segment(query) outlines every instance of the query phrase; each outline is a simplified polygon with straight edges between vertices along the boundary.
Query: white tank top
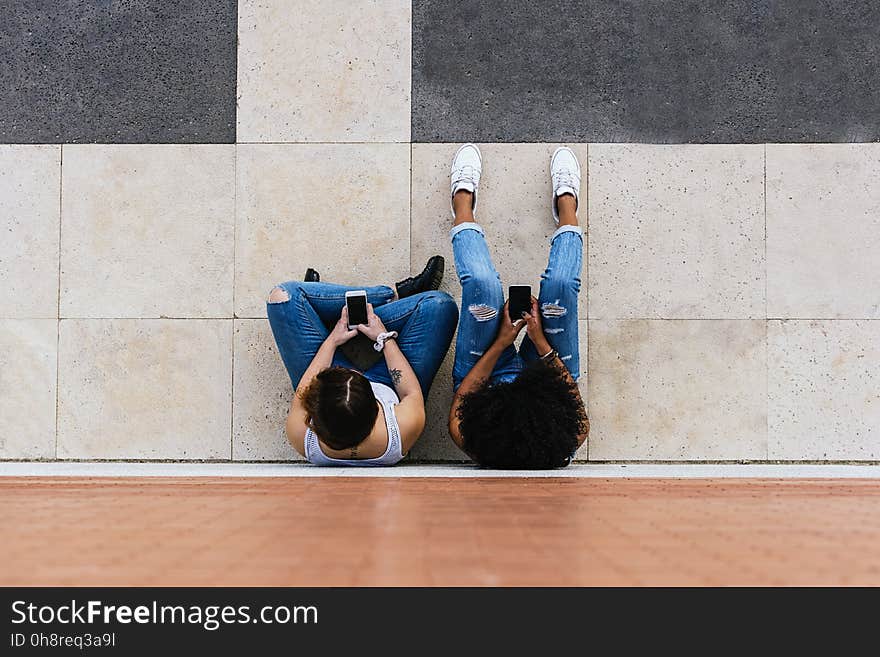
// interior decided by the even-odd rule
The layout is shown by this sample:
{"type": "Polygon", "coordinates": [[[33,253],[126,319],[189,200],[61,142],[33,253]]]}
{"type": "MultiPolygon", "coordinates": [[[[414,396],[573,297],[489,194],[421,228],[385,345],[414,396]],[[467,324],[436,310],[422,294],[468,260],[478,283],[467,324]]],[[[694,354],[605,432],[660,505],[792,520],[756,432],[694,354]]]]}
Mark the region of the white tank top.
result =
{"type": "Polygon", "coordinates": [[[403,458],[399,426],[394,411],[394,406],[399,403],[399,398],[393,389],[383,384],[370,381],[370,384],[377,399],[381,404],[386,423],[388,438],[388,444],[384,453],[378,457],[366,459],[340,459],[329,457],[321,450],[318,437],[309,427],[305,436],[305,450],[307,459],[311,464],[326,466],[383,466],[394,465],[403,458]]]}

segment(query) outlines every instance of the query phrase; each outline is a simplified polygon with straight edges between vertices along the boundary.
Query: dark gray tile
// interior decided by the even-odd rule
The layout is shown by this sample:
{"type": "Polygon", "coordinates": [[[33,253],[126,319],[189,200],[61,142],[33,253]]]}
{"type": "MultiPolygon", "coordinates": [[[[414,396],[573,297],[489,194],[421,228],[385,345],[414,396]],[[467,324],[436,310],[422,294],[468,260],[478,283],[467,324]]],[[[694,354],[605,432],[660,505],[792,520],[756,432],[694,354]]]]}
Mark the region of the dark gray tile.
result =
{"type": "Polygon", "coordinates": [[[510,0],[502,4],[452,0],[413,0],[413,141],[594,141],[680,143],[870,141],[880,140],[880,3],[867,0],[770,0],[747,2],[740,0],[594,0],[577,2],[510,0]]]}
{"type": "Polygon", "coordinates": [[[7,0],[0,13],[0,143],[112,142],[117,143],[202,143],[235,142],[237,0],[7,0]]]}

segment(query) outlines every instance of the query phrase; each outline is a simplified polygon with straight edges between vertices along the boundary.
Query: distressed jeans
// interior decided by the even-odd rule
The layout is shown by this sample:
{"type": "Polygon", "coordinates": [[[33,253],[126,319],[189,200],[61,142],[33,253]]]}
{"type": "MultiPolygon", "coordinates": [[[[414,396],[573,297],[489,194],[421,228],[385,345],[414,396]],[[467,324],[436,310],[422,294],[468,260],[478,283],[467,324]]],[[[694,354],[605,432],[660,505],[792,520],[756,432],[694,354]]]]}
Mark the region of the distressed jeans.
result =
{"type": "MultiPolygon", "coordinates": [[[[505,291],[491,258],[482,228],[477,223],[463,223],[452,228],[451,237],[456,270],[462,287],[462,301],[453,371],[454,391],[496,338],[505,299],[505,291]]],[[[538,301],[545,335],[576,381],[580,373],[577,307],[583,254],[583,238],[579,226],[562,226],[552,235],[548,266],[542,275],[538,301]]],[[[512,382],[529,361],[540,358],[535,347],[527,335],[523,338],[519,351],[512,345],[505,349],[492,371],[490,381],[512,382]]]]}
{"type": "MultiPolygon", "coordinates": [[[[345,292],[351,290],[366,289],[368,301],[388,331],[398,331],[397,343],[416,375],[426,399],[431,385],[450,345],[458,314],[457,306],[449,295],[440,291],[425,292],[394,301],[392,288],[386,286],[352,287],[321,282],[307,282],[291,281],[276,286],[288,292],[288,301],[267,303],[268,318],[282,359],[295,389],[320,347],[339,318],[345,303],[345,292]]],[[[383,358],[363,374],[368,380],[394,387],[383,358]]],[[[357,369],[338,349],[331,364],[352,369],[357,369]]]]}

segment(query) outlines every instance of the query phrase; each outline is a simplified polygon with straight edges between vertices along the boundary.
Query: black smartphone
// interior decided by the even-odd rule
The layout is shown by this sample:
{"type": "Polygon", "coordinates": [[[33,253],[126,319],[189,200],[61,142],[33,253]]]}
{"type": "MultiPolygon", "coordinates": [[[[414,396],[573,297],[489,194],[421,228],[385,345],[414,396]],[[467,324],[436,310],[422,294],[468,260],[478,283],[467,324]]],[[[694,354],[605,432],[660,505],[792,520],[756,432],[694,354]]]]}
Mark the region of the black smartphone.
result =
{"type": "Polygon", "coordinates": [[[353,329],[360,324],[367,324],[368,319],[367,314],[367,296],[365,290],[346,291],[345,297],[348,314],[348,321],[349,329],[353,329]]]}
{"type": "Polygon", "coordinates": [[[508,295],[509,304],[508,311],[511,321],[515,322],[522,318],[523,313],[531,312],[531,287],[527,285],[513,285],[509,286],[508,295]]]}

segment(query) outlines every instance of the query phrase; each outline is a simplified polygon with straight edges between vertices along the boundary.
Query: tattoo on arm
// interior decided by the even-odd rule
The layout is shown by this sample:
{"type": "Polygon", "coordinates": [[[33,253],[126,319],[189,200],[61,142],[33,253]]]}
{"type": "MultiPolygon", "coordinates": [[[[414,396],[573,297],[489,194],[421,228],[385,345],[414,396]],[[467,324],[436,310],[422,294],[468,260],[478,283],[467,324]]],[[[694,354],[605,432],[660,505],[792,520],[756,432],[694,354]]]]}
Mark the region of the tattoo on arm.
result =
{"type": "Polygon", "coordinates": [[[390,376],[395,387],[399,384],[402,376],[401,370],[397,369],[391,369],[389,372],[390,376]]]}

